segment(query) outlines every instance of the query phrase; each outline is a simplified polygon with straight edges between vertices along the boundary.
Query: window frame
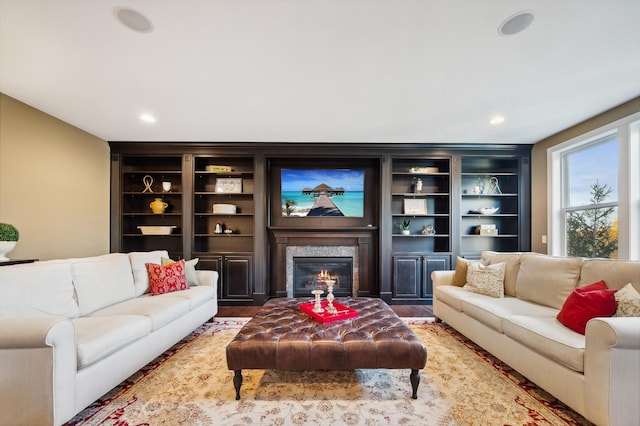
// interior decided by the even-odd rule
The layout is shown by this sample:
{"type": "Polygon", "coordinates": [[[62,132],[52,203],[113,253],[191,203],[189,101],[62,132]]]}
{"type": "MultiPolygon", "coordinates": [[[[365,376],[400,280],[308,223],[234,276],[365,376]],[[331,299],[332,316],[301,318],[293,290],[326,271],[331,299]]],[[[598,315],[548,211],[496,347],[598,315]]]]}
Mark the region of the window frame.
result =
{"type": "Polygon", "coordinates": [[[640,188],[640,112],[639,112],[568,140],[548,149],[547,153],[548,185],[547,189],[549,210],[548,208],[547,232],[549,236],[548,254],[565,257],[567,252],[566,237],[566,213],[571,211],[610,206],[618,206],[618,258],[628,260],[640,260],[640,188]],[[565,160],[565,155],[603,143],[612,136],[616,136],[618,143],[618,198],[616,202],[567,207],[565,203],[568,198],[568,189],[565,160]]]}

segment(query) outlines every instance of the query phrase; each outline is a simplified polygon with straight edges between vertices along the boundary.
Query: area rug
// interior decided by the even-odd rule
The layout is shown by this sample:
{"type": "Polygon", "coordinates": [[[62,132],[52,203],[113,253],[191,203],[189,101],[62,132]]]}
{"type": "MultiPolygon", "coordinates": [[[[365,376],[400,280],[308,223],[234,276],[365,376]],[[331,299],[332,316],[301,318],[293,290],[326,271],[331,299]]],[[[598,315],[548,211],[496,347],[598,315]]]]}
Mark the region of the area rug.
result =
{"type": "Polygon", "coordinates": [[[417,401],[412,399],[408,370],[367,369],[351,371],[303,371],[243,370],[242,400],[236,401],[232,381],[233,373],[226,368],[225,347],[248,319],[220,318],[201,327],[166,353],[74,418],[69,424],[74,426],[193,425],[498,425],[590,425],[586,420],[447,326],[413,318],[407,322],[429,349],[427,365],[422,372],[417,401]]]}

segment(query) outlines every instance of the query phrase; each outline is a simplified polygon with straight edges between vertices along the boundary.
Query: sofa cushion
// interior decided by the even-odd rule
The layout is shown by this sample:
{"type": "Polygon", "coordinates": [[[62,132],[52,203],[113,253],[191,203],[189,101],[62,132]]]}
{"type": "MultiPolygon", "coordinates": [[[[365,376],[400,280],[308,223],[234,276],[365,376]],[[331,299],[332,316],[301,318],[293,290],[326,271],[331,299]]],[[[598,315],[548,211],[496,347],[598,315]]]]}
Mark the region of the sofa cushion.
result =
{"type": "Polygon", "coordinates": [[[186,290],[170,293],[168,296],[179,298],[184,298],[189,302],[190,310],[192,310],[203,304],[212,300],[216,290],[212,287],[208,286],[195,286],[197,287],[192,287],[186,290]]]}
{"type": "Polygon", "coordinates": [[[152,295],[159,295],[181,290],[185,290],[189,288],[186,280],[185,269],[185,260],[180,260],[180,261],[164,266],[152,263],[147,263],[146,266],[149,278],[149,287],[152,295]]]}
{"type": "Polygon", "coordinates": [[[506,264],[505,268],[504,287],[504,294],[510,296],[516,296],[515,288],[520,267],[522,253],[517,252],[513,253],[502,253],[491,251],[483,251],[481,257],[482,261],[487,265],[490,265],[504,262],[506,264]]]}
{"type": "Polygon", "coordinates": [[[617,308],[614,316],[619,317],[640,317],[640,294],[630,282],[626,286],[616,292],[615,297],[617,305],[617,308]]]}
{"type": "Polygon", "coordinates": [[[571,330],[563,326],[555,317],[548,317],[513,315],[503,321],[504,334],[525,346],[533,350],[578,372],[584,372],[584,360],[585,336],[571,330]]]}
{"type": "Polygon", "coordinates": [[[136,296],[139,296],[148,292],[149,290],[148,274],[145,265],[147,263],[161,264],[162,257],[168,258],[169,256],[167,250],[155,250],[157,251],[143,252],[132,252],[128,253],[134,278],[136,296]]]}
{"type": "Polygon", "coordinates": [[[608,288],[613,289],[622,289],[627,283],[632,283],[636,290],[640,291],[640,261],[616,260],[594,259],[588,259],[583,262],[580,279],[580,287],[600,280],[605,280],[608,288]]]}
{"type": "Polygon", "coordinates": [[[606,285],[604,281],[599,282],[580,288],[574,289],[565,302],[561,310],[558,314],[557,319],[565,326],[579,333],[584,334],[587,322],[591,319],[597,317],[607,317],[612,316],[616,309],[615,290],[606,289],[606,285]]]}
{"type": "Polygon", "coordinates": [[[80,317],[72,320],[74,326],[77,345],[77,355],[78,369],[86,367],[102,359],[124,347],[134,341],[151,333],[151,321],[148,317],[137,315],[123,315],[106,317],[80,317]]]}
{"type": "MultiPolygon", "coordinates": [[[[188,286],[190,287],[199,285],[199,282],[195,267],[199,261],[199,257],[194,259],[188,260],[185,261],[185,266],[184,270],[188,286]]],[[[164,266],[177,262],[169,258],[161,257],[161,265],[164,266]]]]}
{"type": "Polygon", "coordinates": [[[186,298],[176,297],[167,297],[175,293],[158,296],[144,295],[104,308],[92,313],[90,317],[103,317],[129,315],[138,315],[148,317],[152,323],[152,330],[156,330],[189,312],[190,308],[190,303],[186,298]]]}
{"type": "Polygon", "coordinates": [[[439,286],[434,289],[437,301],[445,304],[460,312],[463,310],[462,305],[462,301],[471,298],[481,296],[479,295],[465,290],[461,287],[449,285],[442,285],[444,286],[439,286]]]}
{"type": "Polygon", "coordinates": [[[80,259],[72,260],[72,275],[81,315],[85,315],[106,306],[135,297],[135,291],[133,277],[129,260],[126,254],[118,253],[80,259]]]}
{"type": "Polygon", "coordinates": [[[531,253],[526,253],[521,256],[521,262],[515,289],[517,297],[547,306],[560,309],[566,299],[576,286],[579,276],[582,259],[575,257],[555,257],[531,253]]]}
{"type": "Polygon", "coordinates": [[[467,271],[467,282],[462,289],[476,293],[499,298],[504,297],[504,285],[505,263],[501,263],[485,266],[477,262],[469,264],[467,271]]]}
{"type": "Polygon", "coordinates": [[[558,310],[553,308],[547,307],[514,297],[509,296],[501,298],[496,298],[488,296],[482,296],[462,301],[462,309],[464,313],[470,317],[475,319],[498,332],[503,333],[503,322],[504,318],[515,315],[522,315],[552,318],[556,317],[558,310]]]}
{"type": "Polygon", "coordinates": [[[80,313],[79,307],[75,299],[70,263],[56,260],[0,267],[0,316],[27,317],[59,316],[69,318],[77,317],[80,313]]]}

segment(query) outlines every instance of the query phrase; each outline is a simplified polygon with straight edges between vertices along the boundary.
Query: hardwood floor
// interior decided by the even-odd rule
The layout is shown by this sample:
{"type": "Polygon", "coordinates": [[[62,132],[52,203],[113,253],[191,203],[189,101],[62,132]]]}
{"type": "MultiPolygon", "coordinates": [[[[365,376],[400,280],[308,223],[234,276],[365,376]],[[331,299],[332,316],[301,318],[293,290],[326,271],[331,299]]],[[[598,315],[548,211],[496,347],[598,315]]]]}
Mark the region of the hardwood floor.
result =
{"type": "MultiPolygon", "coordinates": [[[[429,317],[433,316],[432,305],[389,305],[399,317],[429,317]]],[[[262,306],[219,306],[217,317],[252,317],[262,306]]]]}

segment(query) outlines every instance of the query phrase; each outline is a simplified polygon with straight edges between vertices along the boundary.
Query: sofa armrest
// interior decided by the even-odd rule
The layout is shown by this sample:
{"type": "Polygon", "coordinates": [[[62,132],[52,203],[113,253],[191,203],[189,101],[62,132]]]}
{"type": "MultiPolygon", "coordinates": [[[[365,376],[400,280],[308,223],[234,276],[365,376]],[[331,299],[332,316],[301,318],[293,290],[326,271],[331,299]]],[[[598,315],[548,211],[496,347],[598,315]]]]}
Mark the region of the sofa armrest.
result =
{"type": "Polygon", "coordinates": [[[0,319],[0,381],[7,392],[3,392],[0,401],[0,413],[15,424],[52,424],[57,425],[72,417],[75,412],[76,390],[75,382],[77,369],[76,340],[72,322],[68,319],[54,317],[34,318],[23,318],[5,317],[0,319]]]}
{"type": "Polygon", "coordinates": [[[217,271],[209,270],[196,270],[197,275],[199,283],[199,285],[213,287],[215,290],[217,285],[219,275],[217,271]]]}
{"type": "Polygon", "coordinates": [[[431,272],[431,276],[434,288],[439,286],[446,285],[451,285],[455,272],[451,270],[439,270],[431,272]]]}
{"type": "Polygon", "coordinates": [[[586,328],[584,365],[585,379],[585,404],[589,419],[593,422],[600,425],[623,425],[635,423],[640,416],[640,406],[637,401],[640,378],[640,317],[612,317],[610,318],[596,318],[589,321],[586,328]]]}

